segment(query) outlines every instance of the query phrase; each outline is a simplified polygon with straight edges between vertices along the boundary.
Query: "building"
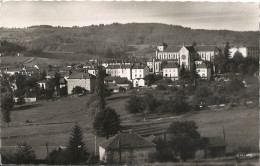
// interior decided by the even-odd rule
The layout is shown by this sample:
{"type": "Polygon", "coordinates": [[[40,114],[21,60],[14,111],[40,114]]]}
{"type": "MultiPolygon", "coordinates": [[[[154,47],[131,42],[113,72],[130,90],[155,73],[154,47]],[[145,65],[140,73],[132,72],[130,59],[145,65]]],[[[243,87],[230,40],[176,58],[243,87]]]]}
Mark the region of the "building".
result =
{"type": "Polygon", "coordinates": [[[74,87],[75,88],[77,86],[85,88],[88,91],[93,91],[95,87],[95,76],[91,75],[92,74],[86,73],[75,72],[71,74],[67,80],[67,86],[68,94],[71,94],[74,87]]]}
{"type": "Polygon", "coordinates": [[[226,144],[224,140],[220,137],[208,137],[206,138],[208,143],[205,149],[204,150],[204,157],[207,158],[224,157],[226,153],[226,144]]]}
{"type": "Polygon", "coordinates": [[[107,74],[114,77],[123,77],[121,78],[126,77],[130,82],[132,79],[132,65],[110,65],[112,66],[107,66],[106,69],[106,74],[107,74]]]}
{"type": "Polygon", "coordinates": [[[103,162],[111,161],[114,163],[120,163],[120,157],[121,159],[121,163],[132,164],[141,164],[147,161],[149,153],[155,153],[156,151],[156,144],[153,143],[134,133],[120,133],[109,139],[104,141],[99,144],[99,153],[100,161],[105,161],[103,162]]]}
{"type": "Polygon", "coordinates": [[[163,61],[165,61],[175,63],[179,66],[183,66],[182,65],[187,69],[190,70],[190,68],[191,62],[198,58],[198,56],[194,47],[192,46],[185,46],[183,45],[182,47],[174,46],[168,46],[167,44],[163,43],[163,45],[159,46],[157,46],[156,53],[154,59],[148,61],[147,64],[152,71],[154,73],[159,74],[163,73],[162,65],[163,61]]]}
{"type": "Polygon", "coordinates": [[[43,89],[46,89],[46,80],[41,80],[36,82],[37,86],[43,89]]]}
{"type": "Polygon", "coordinates": [[[126,65],[133,65],[133,62],[131,62],[127,60],[119,60],[112,59],[108,60],[105,60],[100,64],[105,67],[111,66],[126,65]]]}
{"type": "Polygon", "coordinates": [[[88,68],[87,67],[87,72],[92,75],[97,76],[98,72],[98,66],[92,66],[88,68]]]}
{"type": "Polygon", "coordinates": [[[142,79],[147,75],[149,75],[149,68],[145,65],[141,64],[143,65],[134,65],[132,68],[132,80],[139,79],[143,78],[142,79]]]}
{"type": "Polygon", "coordinates": [[[201,63],[196,66],[196,70],[201,79],[208,79],[208,81],[211,77],[211,69],[208,67],[207,67],[205,63],[201,63]]]}
{"type": "Polygon", "coordinates": [[[195,49],[197,53],[199,56],[199,58],[200,60],[209,61],[213,62],[215,57],[216,56],[217,56],[222,52],[220,48],[216,46],[206,46],[203,45],[199,46],[195,46],[195,49]]]}
{"type": "Polygon", "coordinates": [[[243,57],[247,57],[247,48],[245,47],[233,47],[229,49],[230,53],[230,58],[233,58],[236,52],[237,52],[241,53],[243,57]]]}
{"type": "Polygon", "coordinates": [[[164,78],[168,78],[174,81],[179,79],[179,70],[178,66],[174,63],[170,63],[166,64],[163,68],[163,76],[164,78]]]}
{"type": "Polygon", "coordinates": [[[146,81],[142,78],[136,78],[132,80],[133,84],[133,87],[144,87],[146,85],[146,81]]]}

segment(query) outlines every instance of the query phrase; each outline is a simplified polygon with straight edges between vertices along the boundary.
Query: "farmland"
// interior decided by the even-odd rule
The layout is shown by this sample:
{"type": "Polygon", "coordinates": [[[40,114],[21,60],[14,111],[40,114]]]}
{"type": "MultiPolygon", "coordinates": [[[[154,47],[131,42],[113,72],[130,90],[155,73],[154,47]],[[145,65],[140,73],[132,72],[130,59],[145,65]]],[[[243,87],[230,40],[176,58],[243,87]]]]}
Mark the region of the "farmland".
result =
{"type": "MultiPolygon", "coordinates": [[[[13,150],[19,142],[26,142],[30,144],[36,152],[37,158],[45,158],[47,152],[46,147],[46,141],[50,151],[51,149],[66,145],[72,129],[76,121],[84,130],[84,135],[86,146],[89,151],[94,152],[94,136],[91,132],[91,125],[87,120],[85,111],[82,108],[84,104],[89,99],[89,95],[81,97],[68,97],[57,100],[51,101],[42,100],[35,103],[28,103],[22,106],[16,106],[12,112],[11,117],[11,121],[8,128],[6,123],[2,123],[2,144],[5,151],[13,150]]],[[[150,115],[144,120],[142,116],[138,115],[135,116],[127,114],[124,106],[130,95],[130,91],[124,94],[114,94],[108,98],[106,105],[116,110],[120,116],[123,126],[133,129],[133,131],[144,136],[152,134],[159,134],[166,130],[169,124],[173,121],[177,121],[194,120],[197,124],[199,128],[198,131],[203,136],[223,136],[223,126],[225,129],[225,136],[227,144],[227,152],[230,152],[242,146],[247,147],[252,147],[255,151],[258,146],[258,133],[259,129],[258,124],[258,110],[257,106],[246,106],[230,109],[221,109],[187,114],[178,116],[168,115],[150,115]]],[[[104,140],[98,137],[97,142],[104,140]]]]}

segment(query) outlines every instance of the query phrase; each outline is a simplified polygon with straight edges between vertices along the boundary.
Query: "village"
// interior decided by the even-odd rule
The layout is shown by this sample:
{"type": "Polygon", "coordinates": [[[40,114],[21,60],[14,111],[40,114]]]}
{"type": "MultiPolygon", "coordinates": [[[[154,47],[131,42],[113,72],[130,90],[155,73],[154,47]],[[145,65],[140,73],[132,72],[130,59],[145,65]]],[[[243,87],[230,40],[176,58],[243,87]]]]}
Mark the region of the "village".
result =
{"type": "MultiPolygon", "coordinates": [[[[87,61],[64,65],[50,65],[46,63],[39,63],[30,66],[28,61],[12,66],[1,65],[1,94],[10,93],[16,104],[7,123],[2,124],[2,144],[13,144],[15,140],[23,141],[35,139],[39,136],[46,137],[58,134],[69,134],[71,130],[65,126],[48,132],[35,131],[31,133],[19,133],[20,127],[24,128],[29,127],[47,125],[58,123],[57,116],[63,116],[65,109],[70,107],[70,103],[79,110],[70,110],[66,116],[59,125],[64,124],[66,120],[72,125],[76,122],[80,124],[81,128],[86,128],[88,137],[87,149],[91,150],[94,156],[98,156],[98,162],[109,163],[130,163],[134,164],[152,162],[178,162],[183,161],[196,162],[244,162],[255,161],[259,156],[257,148],[257,135],[240,147],[241,138],[235,133],[229,135],[234,129],[227,124],[217,124],[218,131],[213,133],[212,129],[217,127],[213,124],[214,118],[232,123],[233,118],[235,123],[249,114],[246,120],[250,125],[244,128],[236,127],[242,138],[245,131],[254,133],[258,126],[251,126],[251,118],[257,119],[258,91],[258,80],[259,76],[258,63],[259,49],[254,47],[233,47],[227,42],[224,47],[201,45],[194,45],[172,46],[165,43],[158,45],[154,51],[154,56],[145,61],[125,59],[91,59],[87,61]],[[109,107],[117,112],[121,122],[121,127],[120,131],[109,133],[106,139],[99,134],[90,135],[92,128],[88,121],[82,126],[81,121],[87,121],[84,117],[85,111],[84,102],[89,101],[101,84],[104,84],[105,89],[103,94],[109,107]],[[204,140],[204,144],[187,152],[179,151],[177,155],[166,147],[171,140],[174,126],[170,124],[175,121],[179,126],[187,120],[187,125],[192,125],[197,114],[204,118],[195,120],[199,128],[200,138],[204,140]],[[45,110],[45,115],[36,110],[38,106],[45,110]],[[74,111],[79,112],[84,111],[74,116],[74,111]],[[27,118],[26,111],[31,112],[27,118]],[[103,79],[100,78],[103,70],[103,79]],[[39,113],[40,117],[34,118],[39,113]],[[237,137],[238,141],[232,141],[237,137]],[[16,116],[21,116],[16,120],[16,116]]],[[[66,147],[64,137],[61,142],[51,143],[56,138],[52,137],[51,140],[46,138],[46,146],[44,146],[44,138],[40,149],[37,144],[32,146],[37,148],[36,157],[41,161],[46,160],[51,150],[63,151],[66,147]]],[[[87,105],[86,110],[91,109],[87,105]]],[[[19,52],[18,56],[23,56],[19,52]]]]}

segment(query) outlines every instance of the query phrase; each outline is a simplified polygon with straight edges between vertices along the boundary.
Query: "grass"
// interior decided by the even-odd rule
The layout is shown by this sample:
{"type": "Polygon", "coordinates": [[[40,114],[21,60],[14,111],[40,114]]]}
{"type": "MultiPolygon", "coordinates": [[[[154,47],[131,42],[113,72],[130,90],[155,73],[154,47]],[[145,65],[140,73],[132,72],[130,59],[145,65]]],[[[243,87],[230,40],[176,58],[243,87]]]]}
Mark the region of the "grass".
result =
{"type": "MultiPolygon", "coordinates": [[[[16,149],[17,143],[26,142],[31,145],[36,152],[37,157],[41,159],[45,158],[47,153],[46,148],[46,142],[48,143],[49,151],[60,146],[66,146],[70,136],[71,131],[76,121],[81,126],[84,131],[84,138],[87,149],[91,152],[95,151],[95,138],[91,131],[91,125],[87,119],[86,114],[82,108],[84,103],[89,99],[89,96],[84,96],[82,97],[72,97],[62,98],[61,100],[49,101],[44,100],[33,103],[28,103],[21,107],[17,106],[11,114],[11,122],[8,128],[6,123],[2,123],[2,140],[3,150],[7,151],[16,149]],[[28,119],[31,123],[25,123],[28,119]]],[[[113,94],[107,101],[107,106],[115,109],[120,116],[123,122],[122,125],[126,127],[134,130],[134,132],[144,135],[156,134],[165,131],[171,122],[176,121],[194,120],[197,124],[199,133],[203,136],[223,136],[223,127],[224,125],[226,136],[226,141],[228,145],[227,151],[232,151],[241,146],[247,147],[249,146],[256,149],[258,148],[258,134],[259,130],[258,119],[258,107],[242,107],[229,110],[209,111],[205,111],[195,114],[191,114],[183,116],[161,115],[152,115],[146,118],[145,122],[140,114],[135,116],[127,114],[124,106],[130,96],[130,92],[123,94],[113,94]]],[[[104,140],[103,138],[98,138],[96,142],[100,142],[104,140]]]]}

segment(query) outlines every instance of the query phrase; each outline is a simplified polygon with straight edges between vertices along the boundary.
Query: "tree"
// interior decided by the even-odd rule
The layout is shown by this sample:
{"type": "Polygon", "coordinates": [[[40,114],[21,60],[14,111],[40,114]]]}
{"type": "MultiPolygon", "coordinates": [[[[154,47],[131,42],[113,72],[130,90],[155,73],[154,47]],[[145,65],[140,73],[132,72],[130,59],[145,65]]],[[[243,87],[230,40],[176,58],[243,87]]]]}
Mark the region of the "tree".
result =
{"type": "Polygon", "coordinates": [[[143,98],[143,104],[145,107],[145,111],[148,113],[153,113],[156,109],[156,108],[158,105],[158,103],[156,99],[151,93],[147,92],[146,92],[144,97],[143,98]]]}
{"type": "Polygon", "coordinates": [[[246,69],[247,66],[245,64],[241,63],[242,64],[239,64],[238,68],[238,72],[241,74],[245,74],[247,72],[246,69]]]}
{"type": "Polygon", "coordinates": [[[10,120],[11,122],[10,116],[10,112],[12,108],[13,108],[15,103],[11,95],[6,94],[2,96],[1,99],[1,108],[3,116],[3,121],[7,123],[8,123],[8,127],[9,125],[10,120]]]}
{"type": "Polygon", "coordinates": [[[244,83],[240,80],[235,78],[236,79],[231,79],[228,83],[226,89],[227,92],[231,94],[236,95],[243,93],[245,89],[245,87],[244,83]]]}
{"type": "Polygon", "coordinates": [[[190,76],[189,75],[190,81],[191,84],[193,81],[194,86],[196,86],[197,78],[198,80],[199,76],[196,70],[196,65],[194,61],[192,64],[191,62],[191,66],[189,74],[190,76]]]}
{"type": "Polygon", "coordinates": [[[101,111],[97,113],[97,115],[94,120],[93,124],[93,128],[94,132],[97,136],[104,137],[107,139],[111,136],[117,134],[120,130],[121,129],[119,116],[114,110],[110,108],[106,108],[106,109],[101,111]]]}
{"type": "Polygon", "coordinates": [[[30,146],[26,143],[20,143],[22,144],[18,144],[18,148],[16,153],[15,156],[16,160],[16,164],[31,164],[35,163],[35,159],[36,159],[35,153],[31,146],[30,146]]]}
{"type": "Polygon", "coordinates": [[[125,107],[128,112],[129,113],[133,113],[135,116],[135,113],[140,113],[144,111],[144,107],[142,102],[142,98],[135,95],[132,95],[126,104],[125,107]]]}
{"type": "Polygon", "coordinates": [[[69,157],[70,163],[68,164],[78,164],[83,162],[87,160],[89,155],[86,150],[85,143],[83,141],[83,133],[79,125],[76,123],[74,127],[70,138],[69,141],[67,150],[68,150],[69,157]]]}
{"type": "Polygon", "coordinates": [[[26,84],[26,76],[21,74],[22,73],[19,73],[15,75],[16,79],[15,77],[17,89],[18,92],[19,90],[21,93],[21,95],[24,95],[25,94],[26,84]]]}
{"type": "Polygon", "coordinates": [[[45,69],[40,75],[40,79],[42,80],[46,78],[46,74],[47,76],[45,69]]]}
{"type": "Polygon", "coordinates": [[[180,158],[184,161],[189,158],[193,158],[196,151],[200,146],[200,135],[197,130],[198,128],[195,122],[193,121],[187,121],[183,122],[173,122],[170,126],[167,131],[170,135],[171,133],[171,139],[170,143],[173,150],[176,154],[180,155],[180,158]]]}
{"type": "Polygon", "coordinates": [[[234,60],[234,62],[238,65],[244,61],[244,56],[243,58],[242,52],[241,54],[238,50],[237,53],[236,51],[232,59],[234,60]]]}
{"type": "Polygon", "coordinates": [[[105,71],[103,70],[102,66],[98,66],[97,83],[97,85],[95,89],[94,93],[86,103],[83,107],[83,108],[86,112],[86,115],[89,120],[93,122],[93,121],[98,113],[99,112],[105,109],[105,98],[107,93],[106,92],[106,88],[104,84],[105,71]]]}
{"type": "Polygon", "coordinates": [[[78,94],[76,95],[82,94],[87,92],[87,90],[83,87],[77,86],[72,89],[72,94],[78,94]]]}
{"type": "Polygon", "coordinates": [[[26,103],[24,96],[19,96],[17,100],[17,103],[15,104],[21,105],[26,103]]]}
{"type": "Polygon", "coordinates": [[[184,80],[185,70],[185,68],[183,64],[181,67],[180,73],[180,77],[183,81],[184,80]]]}
{"type": "Polygon", "coordinates": [[[230,58],[230,49],[231,47],[229,42],[227,41],[225,46],[224,49],[224,53],[223,51],[224,55],[224,59],[227,60],[230,58]]]}

